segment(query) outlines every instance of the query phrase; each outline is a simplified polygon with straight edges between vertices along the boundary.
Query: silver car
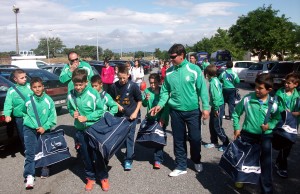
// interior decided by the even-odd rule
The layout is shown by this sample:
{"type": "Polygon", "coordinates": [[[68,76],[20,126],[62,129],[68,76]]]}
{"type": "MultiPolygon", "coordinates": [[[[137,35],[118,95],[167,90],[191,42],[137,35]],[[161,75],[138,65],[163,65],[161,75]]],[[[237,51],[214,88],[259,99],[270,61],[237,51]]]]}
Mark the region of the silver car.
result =
{"type": "Polygon", "coordinates": [[[274,61],[266,61],[262,62],[253,64],[247,69],[245,78],[245,82],[250,84],[253,88],[255,85],[255,80],[257,76],[258,75],[262,73],[269,73],[272,68],[278,63],[274,61]]]}

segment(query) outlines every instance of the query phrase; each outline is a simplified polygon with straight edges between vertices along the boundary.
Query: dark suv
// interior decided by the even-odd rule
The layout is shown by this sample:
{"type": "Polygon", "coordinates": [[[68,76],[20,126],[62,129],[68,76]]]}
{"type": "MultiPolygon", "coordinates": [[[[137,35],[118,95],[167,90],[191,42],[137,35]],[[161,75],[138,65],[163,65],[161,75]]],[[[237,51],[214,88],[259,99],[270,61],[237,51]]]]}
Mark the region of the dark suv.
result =
{"type": "Polygon", "coordinates": [[[300,63],[296,62],[287,61],[283,61],[278,63],[271,69],[270,74],[273,79],[274,87],[275,90],[280,89],[278,88],[283,87],[284,83],[284,79],[286,75],[292,72],[299,72],[300,70],[300,63]]]}

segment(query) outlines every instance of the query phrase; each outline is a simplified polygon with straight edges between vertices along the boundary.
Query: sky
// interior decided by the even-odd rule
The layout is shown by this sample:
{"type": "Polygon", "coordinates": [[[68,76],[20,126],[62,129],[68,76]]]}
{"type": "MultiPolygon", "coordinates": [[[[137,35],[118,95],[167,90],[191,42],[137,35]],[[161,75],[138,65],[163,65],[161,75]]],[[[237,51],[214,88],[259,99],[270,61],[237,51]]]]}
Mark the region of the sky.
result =
{"type": "Polygon", "coordinates": [[[300,25],[300,0],[258,0],[246,1],[242,0],[222,1],[180,0],[0,0],[0,52],[12,51],[16,51],[16,18],[15,14],[12,10],[14,5],[20,9],[20,13],[17,15],[18,21],[18,37],[20,50],[28,50],[37,48],[40,38],[55,37],[59,37],[68,48],[73,48],[77,45],[97,45],[97,40],[100,47],[104,49],[109,49],[115,52],[143,51],[152,52],[157,48],[161,50],[168,50],[174,43],[178,43],[191,46],[205,37],[209,38],[215,34],[218,28],[226,29],[235,24],[239,16],[246,15],[250,12],[264,5],[267,6],[272,5],[273,10],[279,10],[278,16],[285,15],[290,21],[300,25]]]}

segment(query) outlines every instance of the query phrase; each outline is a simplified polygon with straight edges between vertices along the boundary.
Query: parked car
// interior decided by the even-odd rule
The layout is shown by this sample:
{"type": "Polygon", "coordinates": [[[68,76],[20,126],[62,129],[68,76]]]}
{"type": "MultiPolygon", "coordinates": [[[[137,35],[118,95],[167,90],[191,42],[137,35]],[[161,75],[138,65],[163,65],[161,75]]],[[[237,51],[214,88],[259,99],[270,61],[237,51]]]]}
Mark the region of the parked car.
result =
{"type": "Polygon", "coordinates": [[[232,70],[236,72],[239,77],[239,78],[242,82],[244,80],[246,76],[246,72],[251,65],[256,63],[257,62],[249,61],[233,61],[233,66],[232,70]]]}
{"type": "Polygon", "coordinates": [[[222,72],[226,70],[226,63],[228,62],[224,61],[226,62],[220,62],[216,65],[217,71],[217,76],[219,76],[222,72]]]}
{"type": "Polygon", "coordinates": [[[11,122],[7,123],[5,121],[5,117],[3,112],[6,95],[8,90],[13,84],[12,82],[1,76],[0,77],[0,149],[1,149],[5,148],[3,147],[11,143],[15,142],[15,140],[18,140],[17,129],[15,125],[14,118],[12,117],[13,120],[11,122]]]}
{"type": "MultiPolygon", "coordinates": [[[[88,61],[88,63],[92,66],[90,67],[95,68],[99,75],[101,75],[102,68],[105,66],[103,61],[88,61]]],[[[110,61],[109,64],[110,66],[115,67],[116,65],[116,64],[110,61]]],[[[93,68],[94,73],[95,75],[95,72],[93,68]]]]}
{"type": "Polygon", "coordinates": [[[19,68],[19,67],[14,65],[0,64],[0,68],[19,68]]]}
{"type": "Polygon", "coordinates": [[[279,62],[271,69],[270,74],[273,80],[274,86],[272,87],[276,90],[280,88],[281,87],[283,87],[285,79],[284,81],[284,79],[286,75],[292,72],[299,72],[300,70],[300,63],[298,62],[284,61],[280,61],[282,62],[279,62]]]}
{"type": "MultiPolygon", "coordinates": [[[[52,64],[52,65],[41,67],[41,69],[47,70],[49,72],[54,74],[58,76],[60,76],[61,72],[65,65],[66,64],[52,64]]],[[[94,74],[97,75],[99,75],[99,73],[95,67],[93,66],[91,66],[94,74]]]]}
{"type": "Polygon", "coordinates": [[[250,66],[246,72],[245,82],[250,84],[253,88],[255,84],[255,82],[256,76],[262,73],[269,73],[273,67],[277,64],[277,62],[271,61],[263,61],[265,62],[255,63],[250,66]]]}
{"type": "MultiPolygon", "coordinates": [[[[55,104],[56,108],[58,112],[62,109],[62,107],[66,105],[67,93],[68,91],[67,84],[64,84],[59,81],[59,77],[58,76],[43,69],[23,69],[26,73],[27,77],[27,82],[30,82],[32,76],[33,77],[39,77],[43,80],[44,88],[45,86],[45,91],[53,100],[55,104]]],[[[6,78],[13,82],[13,75],[11,75],[11,74],[14,69],[10,68],[0,68],[0,75],[1,75],[6,78]]]]}
{"type": "Polygon", "coordinates": [[[149,61],[141,60],[140,62],[143,67],[144,71],[144,74],[146,74],[150,73],[152,69],[149,61]]]}

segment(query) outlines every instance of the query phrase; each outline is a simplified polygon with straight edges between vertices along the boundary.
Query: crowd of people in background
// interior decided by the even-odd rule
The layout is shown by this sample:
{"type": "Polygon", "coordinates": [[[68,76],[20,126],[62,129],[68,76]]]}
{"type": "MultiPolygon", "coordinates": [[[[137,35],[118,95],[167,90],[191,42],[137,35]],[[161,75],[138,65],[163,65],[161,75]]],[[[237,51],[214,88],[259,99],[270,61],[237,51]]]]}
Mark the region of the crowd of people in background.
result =
{"type": "MultiPolygon", "coordinates": [[[[169,174],[170,178],[187,173],[187,140],[190,144],[190,155],[193,162],[195,171],[199,173],[203,171],[201,148],[202,139],[201,134],[202,129],[201,120],[209,119],[210,143],[204,144],[205,148],[218,148],[222,153],[226,150],[231,138],[226,134],[221,121],[225,118],[233,122],[233,139],[240,138],[250,143],[256,142],[261,145],[261,167],[262,171],[260,184],[262,193],[272,193],[272,131],[280,120],[280,111],[290,111],[299,121],[299,104],[295,103],[299,98],[297,88],[299,84],[299,77],[295,74],[287,75],[284,88],[279,89],[276,93],[277,99],[272,106],[271,117],[269,123],[263,123],[267,111],[273,84],[269,74],[260,74],[255,80],[255,92],[246,95],[236,106],[235,102],[237,85],[240,81],[238,76],[232,69],[232,61],[227,62],[225,71],[218,76],[216,66],[210,63],[205,59],[200,68],[196,63],[196,58],[193,54],[187,60],[184,46],[180,44],[174,44],[168,51],[170,60],[160,62],[160,73],[152,73],[149,77],[149,86],[144,92],[140,90],[140,85],[144,80],[144,70],[139,60],[135,60],[133,66],[128,62],[125,66],[111,67],[108,58],[104,60],[104,66],[100,75],[94,75],[90,65],[80,60],[76,51],[68,54],[69,64],[65,65],[59,77],[60,81],[68,84],[68,109],[74,120],[75,140],[75,145],[79,145],[78,151],[83,162],[86,181],[85,189],[90,192],[98,179],[104,192],[109,190],[108,173],[106,166],[109,162],[102,158],[100,154],[89,146],[88,139],[84,131],[101,118],[106,111],[117,117],[126,117],[131,122],[129,135],[126,140],[126,151],[123,166],[125,171],[130,171],[133,167],[135,152],[135,134],[141,106],[147,107],[146,118],[157,120],[165,131],[170,119],[174,145],[173,145],[176,167],[169,174]],[[246,114],[241,128],[239,122],[241,114],[246,114]],[[228,104],[229,114],[225,117],[225,103],[228,104]],[[218,139],[223,143],[219,146],[218,139]]],[[[38,79],[32,79],[30,85],[26,84],[26,73],[21,70],[15,70],[14,75],[17,90],[13,86],[9,91],[19,90],[25,96],[27,100],[22,100],[17,92],[9,92],[6,98],[4,110],[6,122],[10,122],[12,111],[16,118],[17,126],[25,151],[24,177],[26,181],[26,189],[32,189],[34,185],[35,170],[33,160],[36,141],[36,134],[42,134],[56,124],[56,114],[52,100],[44,91],[42,80],[38,79]],[[45,107],[49,111],[40,115],[46,115],[42,119],[43,127],[35,125],[35,119],[26,103],[31,95],[45,107]]],[[[276,161],[277,174],[284,178],[288,178],[287,167],[287,158],[291,152],[292,144],[280,151],[276,161]]],[[[154,150],[153,169],[160,169],[163,162],[163,147],[154,150]]],[[[43,173],[45,177],[49,177],[49,169],[43,173]]]]}

